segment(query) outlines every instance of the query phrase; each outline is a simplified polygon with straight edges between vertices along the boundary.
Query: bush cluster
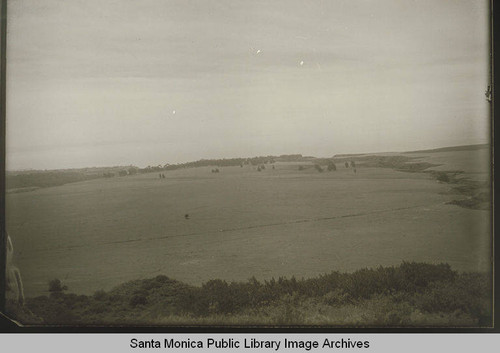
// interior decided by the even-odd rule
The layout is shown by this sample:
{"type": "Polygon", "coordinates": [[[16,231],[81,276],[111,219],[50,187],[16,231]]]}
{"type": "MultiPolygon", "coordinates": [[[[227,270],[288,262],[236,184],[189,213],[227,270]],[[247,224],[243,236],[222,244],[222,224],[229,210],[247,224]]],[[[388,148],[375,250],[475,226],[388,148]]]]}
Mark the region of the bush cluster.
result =
{"type": "Polygon", "coordinates": [[[128,282],[108,292],[101,290],[90,296],[63,293],[64,287],[59,281],[51,281],[52,296],[28,299],[28,308],[49,323],[61,324],[102,323],[137,323],[141,320],[147,321],[155,317],[166,317],[174,315],[190,318],[225,317],[257,311],[277,322],[295,322],[305,315],[298,308],[312,301],[316,307],[326,308],[347,306],[377,300],[384,302],[386,306],[394,305],[395,318],[382,314],[385,321],[401,322],[402,315],[408,319],[413,311],[428,313],[460,313],[483,323],[491,319],[491,281],[487,275],[474,273],[457,274],[448,264],[433,265],[424,263],[405,262],[398,266],[363,269],[350,273],[335,272],[310,279],[281,278],[262,281],[252,278],[246,282],[229,282],[218,279],[208,281],[199,287],[191,286],[164,276],[128,282]]]}
{"type": "Polygon", "coordinates": [[[443,172],[436,172],[435,175],[435,177],[438,181],[448,183],[450,182],[450,179],[447,173],[443,172]]]}

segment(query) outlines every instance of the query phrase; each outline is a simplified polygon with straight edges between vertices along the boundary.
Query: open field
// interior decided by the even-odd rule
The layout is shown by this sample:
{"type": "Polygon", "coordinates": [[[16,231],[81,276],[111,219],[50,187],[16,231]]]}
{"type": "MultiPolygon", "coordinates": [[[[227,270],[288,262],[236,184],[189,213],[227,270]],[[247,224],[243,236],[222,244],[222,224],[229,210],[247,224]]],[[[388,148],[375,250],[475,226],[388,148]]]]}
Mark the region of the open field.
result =
{"type": "MultiPolygon", "coordinates": [[[[445,203],[457,198],[450,184],[437,182],[429,173],[406,173],[387,168],[358,167],[356,173],[337,163],[337,171],[318,173],[313,167],[299,172],[297,163],[278,163],[259,172],[251,165],[219,168],[221,173],[211,173],[211,166],[164,172],[166,179],[158,179],[158,173],[92,180],[7,195],[7,228],[13,240],[16,261],[23,275],[26,297],[47,294],[48,280],[59,278],[72,292],[89,294],[101,289],[107,290],[130,279],[148,278],[161,274],[191,284],[200,284],[214,278],[243,281],[253,276],[260,280],[279,276],[312,277],[333,271],[352,271],[365,267],[399,265],[403,260],[433,263],[448,262],[454,270],[487,272],[491,267],[490,211],[463,208],[445,203]]],[[[420,152],[414,154],[433,163],[449,160],[458,161],[478,160],[469,153],[484,153],[480,150],[430,153],[420,152]]],[[[488,167],[483,163],[467,173],[488,176],[488,167]]],[[[457,161],[451,166],[441,165],[442,170],[457,170],[457,161]]]]}

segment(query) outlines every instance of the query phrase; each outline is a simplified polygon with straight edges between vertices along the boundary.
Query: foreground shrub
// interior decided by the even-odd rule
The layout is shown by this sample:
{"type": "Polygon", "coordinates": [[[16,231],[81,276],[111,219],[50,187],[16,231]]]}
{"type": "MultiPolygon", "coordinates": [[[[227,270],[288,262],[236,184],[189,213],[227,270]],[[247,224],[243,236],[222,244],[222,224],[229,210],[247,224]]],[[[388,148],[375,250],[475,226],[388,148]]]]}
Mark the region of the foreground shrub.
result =
{"type": "Polygon", "coordinates": [[[145,305],[147,302],[146,296],[140,294],[136,294],[129,300],[130,306],[135,307],[139,305],[145,305]]]}
{"type": "Polygon", "coordinates": [[[415,300],[416,307],[427,312],[453,312],[460,311],[478,319],[482,325],[487,325],[491,322],[492,306],[492,288],[490,283],[484,274],[471,273],[462,274],[453,282],[435,282],[430,285],[428,290],[418,295],[415,300]]]}
{"type": "Polygon", "coordinates": [[[48,287],[49,292],[53,293],[57,293],[62,292],[68,289],[68,287],[67,286],[63,286],[60,280],[58,279],[54,279],[50,281],[49,281],[48,285],[49,289],[48,287]]]}
{"type": "Polygon", "coordinates": [[[363,269],[350,273],[334,272],[314,278],[305,279],[287,278],[282,277],[261,282],[254,278],[244,282],[229,282],[218,279],[208,281],[199,287],[191,286],[164,276],[127,282],[107,292],[101,290],[90,296],[66,294],[60,281],[51,281],[52,292],[49,297],[28,298],[26,306],[47,323],[62,324],[99,323],[148,323],[167,317],[190,320],[196,318],[221,322],[237,317],[245,317],[255,324],[258,317],[264,323],[288,325],[323,321],[328,323],[343,322],[378,325],[403,326],[418,322],[448,322],[454,318],[460,318],[460,322],[474,323],[480,325],[491,323],[492,288],[490,277],[484,274],[458,274],[447,264],[436,265],[411,262],[405,262],[398,266],[363,269]],[[334,312],[347,317],[330,317],[334,312]],[[445,315],[446,319],[441,320],[439,315],[445,315]]]}

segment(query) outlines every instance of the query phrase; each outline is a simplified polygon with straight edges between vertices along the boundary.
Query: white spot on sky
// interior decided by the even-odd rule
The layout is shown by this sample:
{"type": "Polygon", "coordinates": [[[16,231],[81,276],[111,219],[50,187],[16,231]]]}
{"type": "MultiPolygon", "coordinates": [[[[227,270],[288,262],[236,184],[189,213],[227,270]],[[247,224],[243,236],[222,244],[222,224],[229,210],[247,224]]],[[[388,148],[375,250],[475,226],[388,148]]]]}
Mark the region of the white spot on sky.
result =
{"type": "Polygon", "coordinates": [[[256,51],[256,54],[260,54],[261,50],[260,49],[256,51]]]}
{"type": "Polygon", "coordinates": [[[304,61],[300,61],[300,66],[303,66],[304,65],[304,61]]]}
{"type": "Polygon", "coordinates": [[[174,116],[176,114],[176,110],[173,110],[172,113],[174,116]]]}

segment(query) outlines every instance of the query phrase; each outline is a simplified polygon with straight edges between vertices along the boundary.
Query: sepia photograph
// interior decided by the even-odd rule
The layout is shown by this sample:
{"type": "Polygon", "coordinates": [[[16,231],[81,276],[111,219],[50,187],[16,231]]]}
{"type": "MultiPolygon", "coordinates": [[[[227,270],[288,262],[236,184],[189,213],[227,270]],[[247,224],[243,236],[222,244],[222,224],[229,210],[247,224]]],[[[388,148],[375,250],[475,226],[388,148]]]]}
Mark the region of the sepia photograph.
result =
{"type": "Polygon", "coordinates": [[[5,301],[3,314],[18,325],[38,327],[80,326],[408,328],[488,328],[493,326],[492,104],[490,2],[486,0],[245,0],[7,0],[5,126],[5,301]]]}

